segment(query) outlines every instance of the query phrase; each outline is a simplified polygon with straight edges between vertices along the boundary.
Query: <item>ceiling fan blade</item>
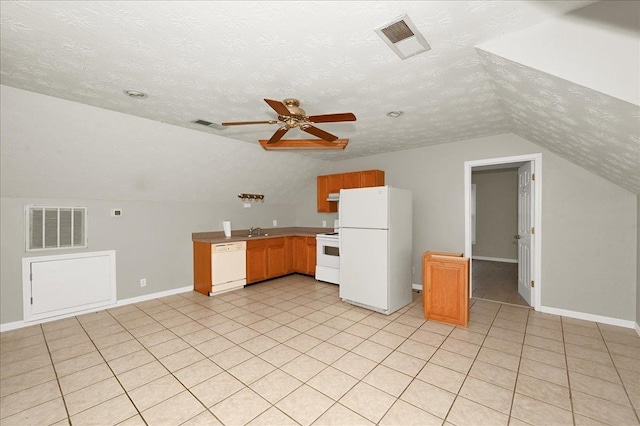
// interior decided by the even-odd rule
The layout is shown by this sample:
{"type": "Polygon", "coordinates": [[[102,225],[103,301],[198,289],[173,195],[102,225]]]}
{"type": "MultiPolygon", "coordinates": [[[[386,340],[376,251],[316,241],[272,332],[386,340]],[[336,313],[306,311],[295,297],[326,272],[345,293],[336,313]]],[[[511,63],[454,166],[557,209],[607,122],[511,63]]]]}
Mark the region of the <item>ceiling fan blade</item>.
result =
{"type": "Polygon", "coordinates": [[[338,137],[334,135],[324,131],[314,126],[308,125],[310,126],[302,127],[300,128],[304,131],[320,138],[323,140],[331,142],[336,140],[339,138],[338,137]]]}
{"type": "Polygon", "coordinates": [[[278,142],[284,135],[289,129],[285,126],[278,129],[269,140],[267,143],[270,144],[278,142]]]}
{"type": "Polygon", "coordinates": [[[276,100],[268,99],[264,99],[269,105],[269,106],[277,112],[279,116],[289,116],[292,114],[291,113],[288,109],[285,104],[280,101],[276,100]]]}
{"type": "Polygon", "coordinates": [[[335,114],[330,114],[316,115],[308,116],[309,121],[316,123],[333,122],[337,122],[356,121],[356,116],[352,113],[337,113],[335,114]]]}
{"type": "Polygon", "coordinates": [[[231,126],[239,125],[260,124],[275,124],[279,122],[274,120],[269,120],[267,121],[253,121],[233,122],[224,122],[220,124],[223,126],[231,126]]]}

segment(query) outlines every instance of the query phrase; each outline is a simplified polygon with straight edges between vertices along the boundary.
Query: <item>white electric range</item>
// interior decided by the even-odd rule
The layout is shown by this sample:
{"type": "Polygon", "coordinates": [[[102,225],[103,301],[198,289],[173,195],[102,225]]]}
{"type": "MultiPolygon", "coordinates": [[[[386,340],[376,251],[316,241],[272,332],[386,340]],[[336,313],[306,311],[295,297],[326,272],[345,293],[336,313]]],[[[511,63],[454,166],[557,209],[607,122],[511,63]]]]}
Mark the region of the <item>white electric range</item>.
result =
{"type": "Polygon", "coordinates": [[[337,284],[339,284],[340,272],[339,243],[339,233],[334,232],[332,233],[317,234],[316,238],[317,244],[316,254],[317,252],[315,277],[317,280],[337,284]]]}

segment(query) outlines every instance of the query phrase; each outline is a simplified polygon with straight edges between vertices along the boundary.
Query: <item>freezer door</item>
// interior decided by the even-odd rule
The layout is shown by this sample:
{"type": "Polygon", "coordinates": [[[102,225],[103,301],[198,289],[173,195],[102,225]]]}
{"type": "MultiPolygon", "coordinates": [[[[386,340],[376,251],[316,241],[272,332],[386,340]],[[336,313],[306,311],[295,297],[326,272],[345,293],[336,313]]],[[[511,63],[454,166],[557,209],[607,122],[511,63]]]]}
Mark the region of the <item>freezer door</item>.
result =
{"type": "Polygon", "coordinates": [[[353,189],[344,189],[340,191],[339,214],[341,228],[359,228],[382,229],[388,229],[389,217],[388,202],[389,186],[376,187],[353,189]]]}
{"type": "Polygon", "coordinates": [[[384,311],[388,309],[388,231],[384,230],[342,228],[340,235],[340,285],[339,294],[342,299],[375,308],[384,311]]]}

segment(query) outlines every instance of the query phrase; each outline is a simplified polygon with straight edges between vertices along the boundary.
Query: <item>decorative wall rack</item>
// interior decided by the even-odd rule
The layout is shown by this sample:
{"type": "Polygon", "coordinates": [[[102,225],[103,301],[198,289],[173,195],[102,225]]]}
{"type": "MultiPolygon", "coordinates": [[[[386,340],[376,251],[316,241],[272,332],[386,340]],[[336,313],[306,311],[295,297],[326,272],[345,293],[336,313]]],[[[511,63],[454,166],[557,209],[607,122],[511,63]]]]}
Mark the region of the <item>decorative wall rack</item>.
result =
{"type": "Polygon", "coordinates": [[[257,201],[264,202],[264,195],[260,194],[255,194],[241,193],[237,195],[239,196],[238,197],[244,201],[257,201]]]}

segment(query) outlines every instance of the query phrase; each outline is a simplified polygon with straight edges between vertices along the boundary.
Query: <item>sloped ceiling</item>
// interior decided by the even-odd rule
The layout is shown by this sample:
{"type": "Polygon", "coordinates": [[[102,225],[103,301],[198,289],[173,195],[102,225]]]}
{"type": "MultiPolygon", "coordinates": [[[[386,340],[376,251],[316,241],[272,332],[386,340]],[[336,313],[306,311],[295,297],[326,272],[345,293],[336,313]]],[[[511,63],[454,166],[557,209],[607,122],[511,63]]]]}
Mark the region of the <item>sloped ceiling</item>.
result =
{"type": "MultiPolygon", "coordinates": [[[[344,152],[301,152],[297,154],[318,159],[337,160],[510,132],[515,132],[628,189],[640,194],[633,145],[639,144],[636,105],[621,106],[616,99],[595,105],[602,117],[615,117],[621,121],[593,124],[579,104],[583,99],[599,99],[590,88],[579,87],[586,95],[567,98],[577,87],[547,74],[551,87],[532,76],[539,75],[534,66],[523,67],[490,53],[476,50],[475,46],[538,25],[595,2],[591,1],[536,1],[278,2],[5,2],[0,4],[0,84],[14,87],[171,124],[254,144],[272,134],[276,126],[260,125],[216,130],[189,123],[198,118],[215,122],[273,119],[275,114],[261,99],[296,97],[309,114],[353,111],[359,119],[354,123],[327,123],[319,127],[351,141],[344,152]],[[431,51],[401,61],[373,31],[406,12],[431,44],[431,51]],[[565,115],[552,117],[557,121],[549,137],[542,106],[559,98],[565,115]],[[147,100],[131,99],[122,94],[127,88],[149,93],[147,100]],[[395,109],[406,113],[394,120],[384,115],[395,109]],[[510,76],[518,76],[519,82],[509,82],[510,76]],[[522,114],[521,105],[531,114],[522,114]]],[[[291,138],[308,136],[291,131],[291,138]]]]}
{"type": "Polygon", "coordinates": [[[514,133],[551,151],[635,193],[640,193],[640,107],[607,95],[479,50],[479,54],[514,133]]]}

